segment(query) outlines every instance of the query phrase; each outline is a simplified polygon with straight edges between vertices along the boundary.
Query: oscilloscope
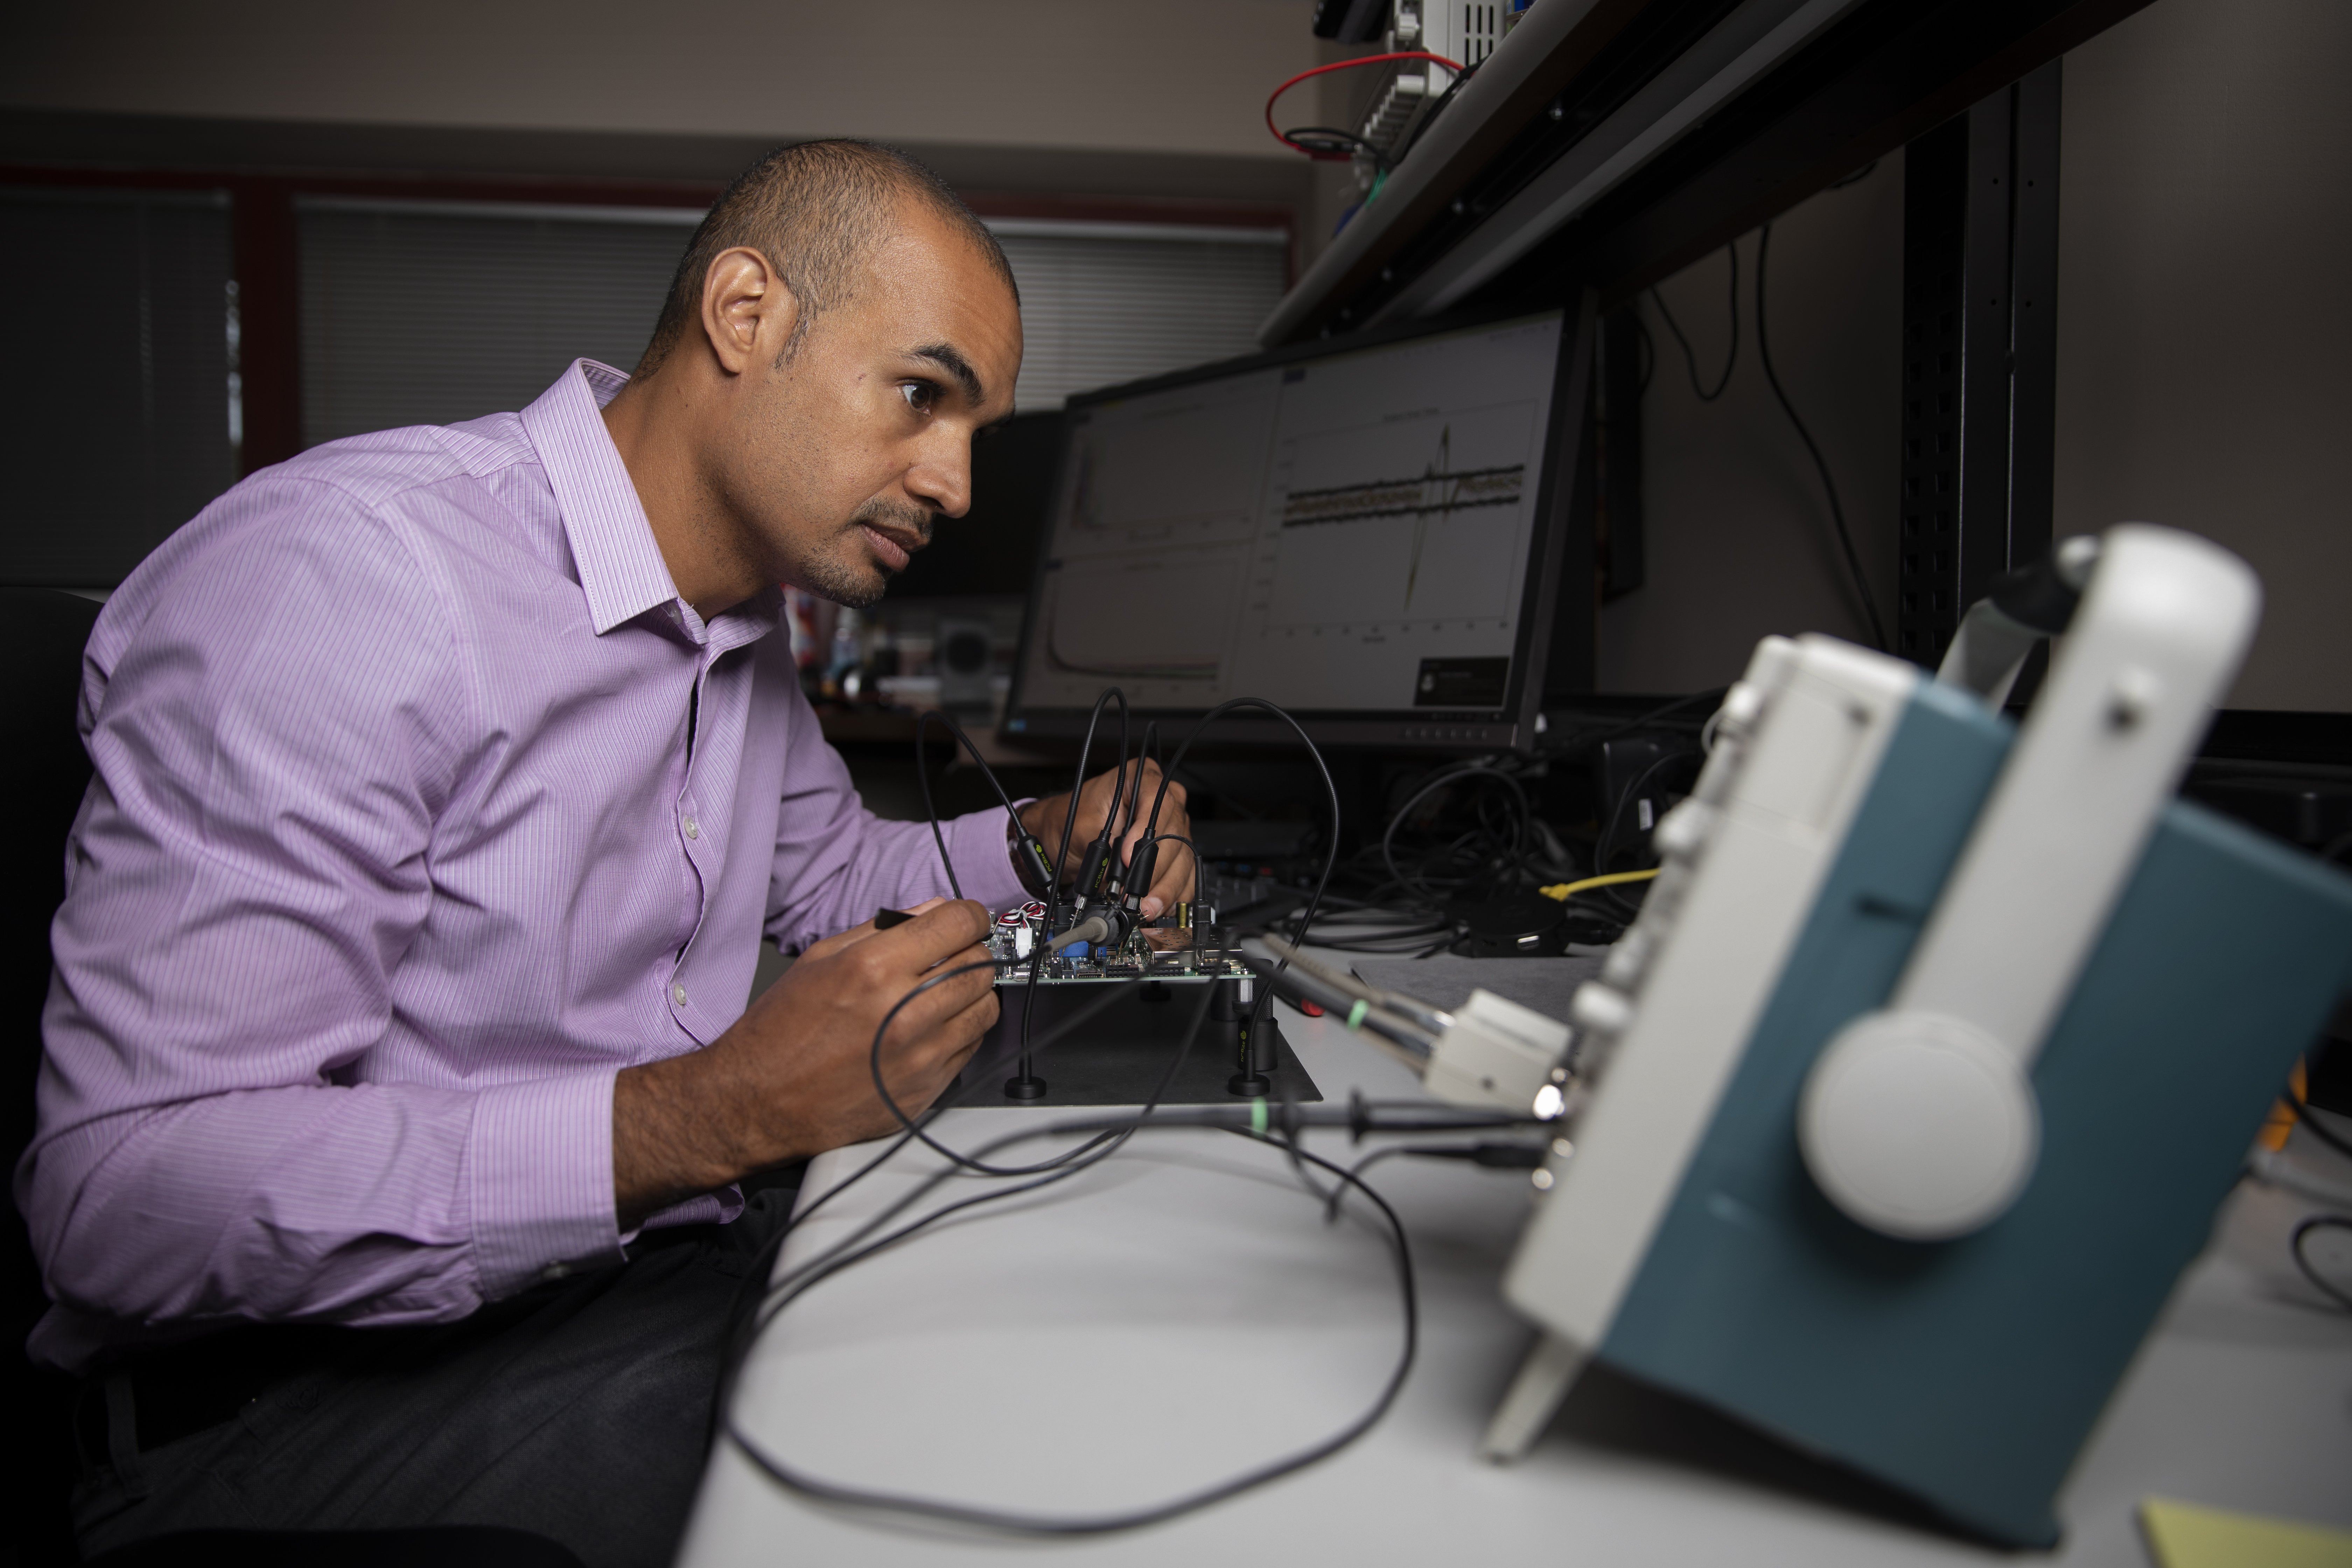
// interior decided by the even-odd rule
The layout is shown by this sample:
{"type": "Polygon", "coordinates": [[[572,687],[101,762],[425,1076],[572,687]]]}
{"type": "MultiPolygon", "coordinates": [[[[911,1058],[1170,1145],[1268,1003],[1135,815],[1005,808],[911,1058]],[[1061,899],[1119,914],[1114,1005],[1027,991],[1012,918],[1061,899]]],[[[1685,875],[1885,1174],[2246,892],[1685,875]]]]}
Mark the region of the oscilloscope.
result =
{"type": "Polygon", "coordinates": [[[1239,694],[1264,697],[1292,711],[1322,741],[1499,748],[1528,743],[1542,692],[1566,506],[1555,468],[1577,366],[1563,346],[1572,324],[1558,309],[1336,344],[1325,342],[1074,396],[1007,710],[1007,730],[1039,736],[1076,734],[1104,686],[1119,685],[1137,711],[1179,721],[1239,694]]]}

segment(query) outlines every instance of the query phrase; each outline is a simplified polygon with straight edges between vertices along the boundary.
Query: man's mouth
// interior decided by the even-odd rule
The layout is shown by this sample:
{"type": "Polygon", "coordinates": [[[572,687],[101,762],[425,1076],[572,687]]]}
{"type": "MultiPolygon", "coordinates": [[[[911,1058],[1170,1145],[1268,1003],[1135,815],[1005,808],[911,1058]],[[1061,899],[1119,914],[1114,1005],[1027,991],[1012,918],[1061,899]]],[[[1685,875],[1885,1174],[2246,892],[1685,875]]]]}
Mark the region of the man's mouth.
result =
{"type": "Polygon", "coordinates": [[[908,563],[913,551],[921,548],[925,542],[919,536],[909,532],[881,528],[871,522],[862,522],[858,525],[880,563],[891,573],[903,571],[908,563]]]}

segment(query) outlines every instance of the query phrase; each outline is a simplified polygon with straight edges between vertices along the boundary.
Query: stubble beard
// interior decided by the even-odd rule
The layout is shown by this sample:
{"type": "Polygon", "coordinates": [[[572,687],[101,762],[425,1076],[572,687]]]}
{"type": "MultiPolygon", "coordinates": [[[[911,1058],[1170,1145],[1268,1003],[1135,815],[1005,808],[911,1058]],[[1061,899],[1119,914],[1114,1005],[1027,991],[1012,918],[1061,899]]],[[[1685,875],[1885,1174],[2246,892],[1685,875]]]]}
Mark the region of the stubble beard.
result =
{"type": "Polygon", "coordinates": [[[802,585],[809,592],[845,608],[866,610],[883,598],[897,571],[874,559],[859,525],[869,521],[892,524],[929,541],[934,519],[930,511],[877,500],[861,508],[836,535],[836,549],[803,564],[802,585]]]}

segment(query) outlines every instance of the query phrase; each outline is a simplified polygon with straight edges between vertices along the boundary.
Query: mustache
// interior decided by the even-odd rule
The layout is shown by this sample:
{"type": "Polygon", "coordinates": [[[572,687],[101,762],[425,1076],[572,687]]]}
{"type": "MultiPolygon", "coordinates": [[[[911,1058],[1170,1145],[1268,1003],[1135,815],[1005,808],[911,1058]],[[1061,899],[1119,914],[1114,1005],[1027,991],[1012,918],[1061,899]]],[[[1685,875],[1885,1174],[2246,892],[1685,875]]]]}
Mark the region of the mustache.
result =
{"type": "Polygon", "coordinates": [[[877,500],[860,508],[851,520],[851,525],[869,523],[884,525],[915,535],[927,546],[930,542],[937,514],[927,509],[877,500]]]}

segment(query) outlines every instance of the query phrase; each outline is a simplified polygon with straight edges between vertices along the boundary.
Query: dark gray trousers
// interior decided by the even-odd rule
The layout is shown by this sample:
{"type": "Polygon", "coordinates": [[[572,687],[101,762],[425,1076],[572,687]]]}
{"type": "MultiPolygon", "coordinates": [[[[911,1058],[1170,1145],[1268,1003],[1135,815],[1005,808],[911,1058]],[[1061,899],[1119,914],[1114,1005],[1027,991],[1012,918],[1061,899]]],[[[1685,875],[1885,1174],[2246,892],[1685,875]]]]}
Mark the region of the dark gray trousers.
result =
{"type": "MultiPolygon", "coordinates": [[[[137,1438],[142,1363],[94,1380],[84,1399],[103,1401],[103,1419],[84,1421],[85,1478],[73,1497],[76,1534],[84,1555],[165,1531],[193,1529],[352,1530],[446,1524],[509,1525],[560,1541],[593,1568],[645,1568],[670,1563],[688,1516],[706,1455],[713,1394],[738,1286],[790,1212],[793,1191],[758,1191],[736,1224],[653,1236],[625,1265],[541,1287],[455,1323],[417,1328],[290,1331],[300,1339],[269,1342],[234,1415],[148,1447],[137,1438]]],[[[152,1415],[164,1409],[202,1344],[158,1357],[144,1372],[152,1415]]]]}

